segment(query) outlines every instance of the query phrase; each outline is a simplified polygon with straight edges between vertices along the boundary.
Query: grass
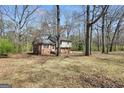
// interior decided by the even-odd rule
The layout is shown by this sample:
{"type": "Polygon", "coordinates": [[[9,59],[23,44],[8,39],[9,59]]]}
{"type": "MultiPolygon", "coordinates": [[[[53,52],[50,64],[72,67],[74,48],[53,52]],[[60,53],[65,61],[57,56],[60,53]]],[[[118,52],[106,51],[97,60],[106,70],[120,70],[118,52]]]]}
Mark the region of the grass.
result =
{"type": "Polygon", "coordinates": [[[0,61],[0,83],[3,84],[9,84],[13,86],[11,87],[72,87],[70,88],[79,87],[124,87],[124,53],[122,52],[116,52],[108,54],[94,53],[93,54],[93,55],[89,57],[83,56],[82,54],[80,55],[60,56],[61,57],[49,56],[37,56],[24,54],[20,54],[12,55],[8,58],[1,58],[0,61]]]}

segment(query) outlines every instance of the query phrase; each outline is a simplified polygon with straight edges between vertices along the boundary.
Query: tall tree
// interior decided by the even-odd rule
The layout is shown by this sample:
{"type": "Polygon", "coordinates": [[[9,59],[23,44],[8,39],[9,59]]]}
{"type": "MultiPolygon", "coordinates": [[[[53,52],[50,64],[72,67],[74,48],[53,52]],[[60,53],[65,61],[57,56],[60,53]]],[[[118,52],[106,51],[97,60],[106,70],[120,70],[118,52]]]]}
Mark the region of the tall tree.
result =
{"type": "Polygon", "coordinates": [[[4,34],[4,23],[2,11],[0,11],[0,36],[1,38],[4,34]]]}
{"type": "Polygon", "coordinates": [[[86,34],[85,45],[86,43],[85,48],[85,55],[88,56],[90,55],[90,27],[98,21],[103,15],[107,10],[108,8],[109,7],[105,5],[99,15],[100,16],[98,16],[93,20],[90,22],[90,7],[91,6],[87,5],[86,10],[86,15],[87,13],[86,18],[86,34]]]}
{"type": "Polygon", "coordinates": [[[86,12],[86,33],[85,46],[85,55],[88,56],[90,55],[89,51],[90,53],[89,49],[90,41],[89,35],[90,37],[89,33],[90,29],[89,17],[90,19],[90,7],[91,6],[87,5],[86,12]]]}
{"type": "Polygon", "coordinates": [[[105,30],[104,32],[105,28],[105,14],[103,14],[102,19],[102,53],[105,53],[105,30]]]}
{"type": "MultiPolygon", "coordinates": [[[[90,54],[92,54],[91,50],[92,52],[92,37],[93,29],[93,25],[91,25],[91,27],[90,31],[91,29],[90,34],[90,54]]],[[[94,4],[92,13],[92,17],[91,21],[93,21],[95,16],[95,12],[96,6],[94,4]]]]}
{"type": "Polygon", "coordinates": [[[59,56],[60,52],[60,9],[59,5],[56,5],[57,13],[57,51],[56,56],[59,56]]]}
{"type": "Polygon", "coordinates": [[[26,5],[20,6],[16,5],[10,8],[8,7],[10,6],[3,6],[2,8],[4,12],[3,11],[4,15],[6,15],[12,22],[13,20],[13,22],[15,26],[15,31],[14,38],[15,36],[15,41],[14,42],[16,46],[17,44],[17,52],[21,52],[21,49],[22,37],[24,34],[23,29],[26,25],[26,24],[30,19],[30,18],[38,8],[38,6],[34,7],[36,8],[32,8],[28,5],[26,5]],[[10,13],[13,11],[15,13],[10,13]],[[20,10],[21,7],[22,10],[20,10]]]}
{"type": "Polygon", "coordinates": [[[110,51],[111,53],[113,49],[113,45],[116,35],[120,28],[121,24],[123,20],[122,19],[124,18],[124,14],[123,12],[116,26],[113,37],[112,38],[110,46],[110,51]]]}

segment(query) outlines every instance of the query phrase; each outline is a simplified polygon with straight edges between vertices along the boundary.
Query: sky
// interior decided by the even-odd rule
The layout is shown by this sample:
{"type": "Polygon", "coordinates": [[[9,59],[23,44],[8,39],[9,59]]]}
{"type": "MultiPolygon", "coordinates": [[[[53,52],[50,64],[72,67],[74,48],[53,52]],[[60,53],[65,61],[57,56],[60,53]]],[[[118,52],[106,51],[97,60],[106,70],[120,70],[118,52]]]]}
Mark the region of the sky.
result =
{"type": "MultiPolygon", "coordinates": [[[[64,19],[64,14],[70,13],[69,14],[75,11],[79,12],[83,10],[82,9],[81,6],[73,5],[68,6],[66,5],[61,5],[60,8],[60,20],[61,18],[60,22],[63,26],[65,20],[64,19]]],[[[50,5],[49,6],[47,5],[45,6],[41,6],[40,10],[43,11],[49,11],[49,12],[53,10],[55,7],[56,6],[50,5]]]]}
{"type": "MultiPolygon", "coordinates": [[[[70,13],[69,14],[75,11],[79,12],[83,10],[82,9],[81,7],[83,6],[73,5],[68,5],[70,6],[64,5],[60,5],[60,20],[61,18],[60,23],[61,24],[63,25],[65,20],[64,19],[64,14],[70,13]]],[[[43,14],[44,16],[47,11],[50,12],[55,8],[55,5],[41,5],[39,9],[37,10],[39,11],[34,14],[34,17],[36,21],[33,21],[32,25],[33,24],[39,23],[37,22],[40,21],[41,17],[43,16],[43,14]]],[[[13,16],[14,12],[14,6],[12,5],[5,5],[7,6],[3,6],[5,7],[10,11],[9,14],[9,15],[15,17],[13,16]]],[[[22,11],[22,6],[19,6],[19,12],[22,11]]],[[[37,6],[32,5],[30,9],[32,9],[37,6]]]]}
{"type": "MultiPolygon", "coordinates": [[[[56,9],[56,6],[54,5],[40,5],[37,11],[33,14],[32,19],[28,25],[30,27],[34,27],[38,29],[39,28],[40,30],[41,24],[41,20],[42,16],[45,16],[47,12],[51,12],[49,13],[54,12],[52,11],[56,9]]],[[[65,19],[64,15],[69,14],[70,14],[76,11],[77,12],[78,12],[82,13],[83,9],[82,11],[83,7],[82,9],[83,6],[79,5],[60,5],[60,23],[61,27],[63,25],[65,25],[65,19]]],[[[14,18],[15,9],[15,5],[3,5],[3,7],[7,9],[7,13],[8,13],[10,17],[14,18]]],[[[21,14],[23,9],[22,5],[18,5],[18,9],[19,7],[18,12],[19,14],[21,11],[21,14]]],[[[35,7],[36,9],[36,5],[30,5],[30,11],[34,9],[35,7]]],[[[2,17],[6,20],[10,20],[10,18],[6,16],[2,17]]],[[[1,8],[0,6],[0,10],[3,10],[1,8]]],[[[13,27],[12,27],[13,29],[15,28],[13,27]]],[[[55,20],[54,18],[53,20],[55,20]]],[[[6,31],[8,31],[7,29],[6,31]]],[[[18,18],[17,19],[18,21],[18,18]]],[[[25,27],[24,28],[25,30],[25,27]]]]}
{"type": "MultiPolygon", "coordinates": [[[[83,8],[82,7],[84,6],[80,5],[60,5],[60,16],[61,14],[60,19],[61,19],[60,22],[63,26],[65,20],[64,19],[64,14],[70,14],[75,11],[78,12],[82,13],[81,12],[83,13],[83,8]]],[[[36,20],[36,24],[38,20],[39,21],[42,16],[46,14],[44,13],[48,12],[46,11],[51,12],[55,7],[55,5],[41,5],[39,9],[37,10],[41,13],[39,14],[37,14],[38,12],[34,14],[34,17],[36,20]]],[[[8,15],[12,16],[14,13],[14,6],[12,5],[7,5],[3,7],[6,7],[10,10],[10,14],[8,15]]],[[[22,7],[20,5],[19,7],[19,11],[22,11],[22,7]]],[[[35,7],[33,4],[30,9],[33,9],[35,7]]],[[[34,22],[31,24],[35,23],[35,20],[34,22]]],[[[116,9],[116,6],[115,7],[116,9]]]]}
{"type": "MultiPolygon", "coordinates": [[[[76,12],[80,12],[81,13],[83,11],[82,8],[83,10],[82,6],[78,5],[68,5],[70,6],[66,5],[60,5],[60,25],[65,25],[65,19],[64,15],[69,14],[70,14],[76,11],[76,12]]],[[[48,11],[51,12],[54,8],[55,10],[55,6],[51,5],[47,6],[41,6],[40,11],[48,11]]],[[[42,16],[42,15],[41,14],[41,16],[42,16]]],[[[82,23],[83,23],[83,22],[82,21],[82,23]]]]}
{"type": "MultiPolygon", "coordinates": [[[[43,15],[44,17],[47,12],[52,12],[53,9],[55,9],[55,5],[40,5],[42,6],[38,6],[40,7],[37,12],[33,15],[33,19],[30,23],[30,25],[35,27],[40,25],[39,23],[41,20],[41,18],[43,15]]],[[[64,25],[65,21],[64,14],[72,14],[70,13],[77,11],[75,12],[83,13],[84,9],[83,11],[83,5],[60,5],[60,16],[61,14],[60,19],[60,25],[64,25]]],[[[9,12],[10,14],[8,15],[12,16],[14,13],[14,6],[13,5],[9,6],[11,5],[6,6],[8,5],[4,6],[5,7],[9,9],[11,11],[9,12]]],[[[37,7],[33,5],[30,7],[30,10],[33,10],[34,7],[37,7]]],[[[22,11],[22,6],[19,6],[19,12],[22,11]]],[[[114,6],[111,8],[115,9],[119,6],[114,6]]],[[[6,17],[5,17],[6,19],[8,18],[6,17]]],[[[80,27],[83,28],[83,27],[84,26],[80,27]]],[[[82,22],[83,24],[83,21],[82,22]]]]}

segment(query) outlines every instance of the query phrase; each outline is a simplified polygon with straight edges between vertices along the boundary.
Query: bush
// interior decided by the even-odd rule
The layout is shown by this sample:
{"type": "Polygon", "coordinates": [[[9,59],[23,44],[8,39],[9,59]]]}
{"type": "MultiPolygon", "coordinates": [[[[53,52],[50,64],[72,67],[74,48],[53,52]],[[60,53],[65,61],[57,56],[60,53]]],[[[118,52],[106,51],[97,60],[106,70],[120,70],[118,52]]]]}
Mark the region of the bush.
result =
{"type": "Polygon", "coordinates": [[[26,44],[21,47],[23,52],[27,51],[26,52],[32,51],[32,44],[26,44]]]}
{"type": "Polygon", "coordinates": [[[14,50],[14,47],[13,43],[9,40],[8,39],[4,39],[0,38],[0,55],[7,54],[13,52],[14,52],[15,48],[14,50]]]}

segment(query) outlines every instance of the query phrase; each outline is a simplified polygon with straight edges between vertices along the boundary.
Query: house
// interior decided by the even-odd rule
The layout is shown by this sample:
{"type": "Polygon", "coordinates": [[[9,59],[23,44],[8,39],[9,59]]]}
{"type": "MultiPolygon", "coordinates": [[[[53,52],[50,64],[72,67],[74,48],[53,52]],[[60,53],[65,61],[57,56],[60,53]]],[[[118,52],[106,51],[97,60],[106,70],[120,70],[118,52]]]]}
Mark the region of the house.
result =
{"type": "Polygon", "coordinates": [[[33,43],[33,53],[36,54],[41,55],[45,55],[50,54],[54,49],[55,51],[55,43],[53,43],[53,42],[49,40],[47,36],[43,36],[41,37],[36,37],[33,42],[32,45],[33,43]]]}
{"type": "Polygon", "coordinates": [[[72,42],[69,40],[61,39],[60,42],[60,53],[65,54],[69,54],[71,50],[72,42]]]}
{"type": "MultiPolygon", "coordinates": [[[[33,42],[32,45],[33,43],[33,53],[35,54],[42,55],[46,55],[55,54],[57,49],[56,44],[57,44],[56,41],[57,41],[56,36],[52,37],[54,36],[50,36],[44,35],[40,37],[36,37],[33,42]]],[[[60,38],[60,53],[63,54],[69,54],[71,49],[72,43],[70,40],[68,40],[60,38]]]]}

